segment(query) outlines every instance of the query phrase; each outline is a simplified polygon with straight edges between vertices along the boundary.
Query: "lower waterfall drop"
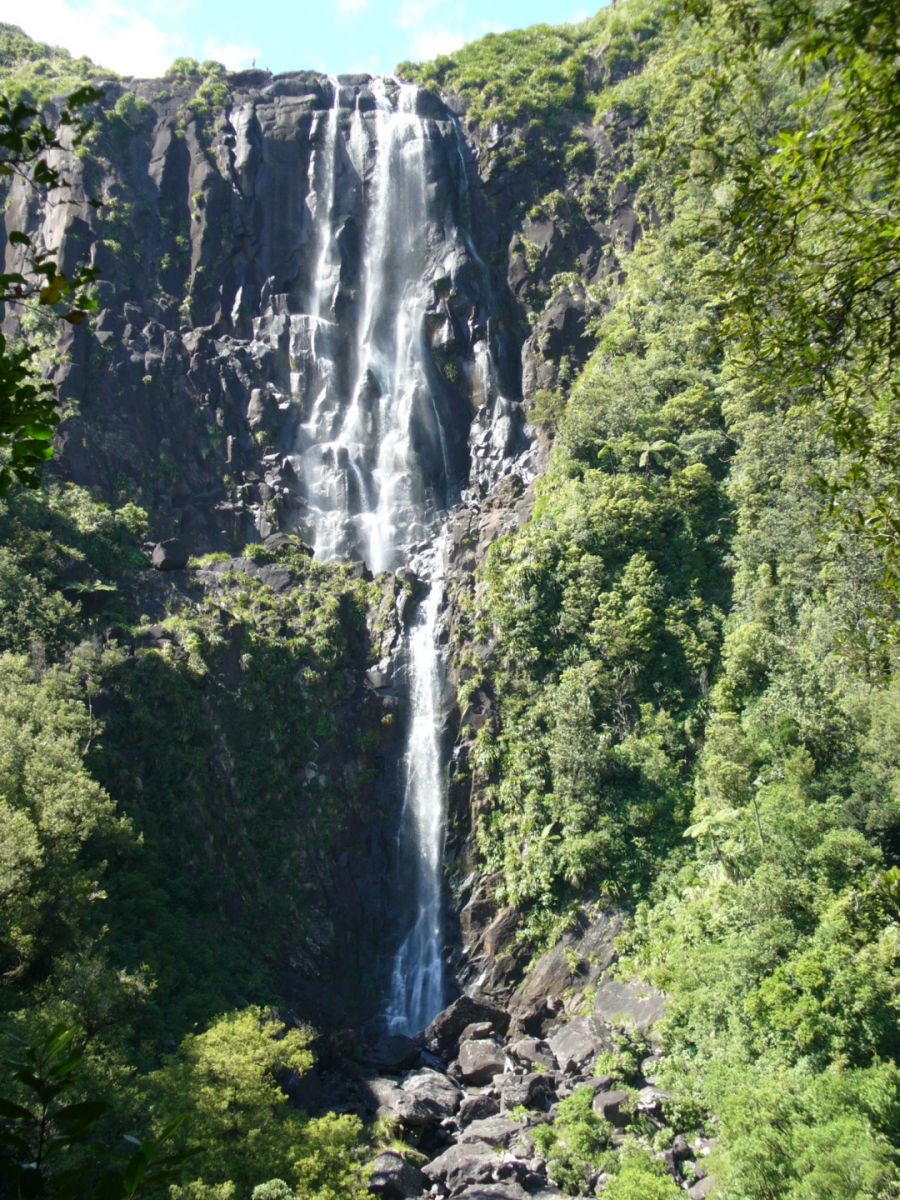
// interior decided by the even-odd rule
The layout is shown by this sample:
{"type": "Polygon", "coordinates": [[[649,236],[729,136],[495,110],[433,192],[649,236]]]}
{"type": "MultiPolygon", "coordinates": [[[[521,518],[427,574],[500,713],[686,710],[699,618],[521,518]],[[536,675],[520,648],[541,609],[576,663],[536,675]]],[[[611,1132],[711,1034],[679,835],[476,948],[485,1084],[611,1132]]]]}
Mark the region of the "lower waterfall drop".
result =
{"type": "Polygon", "coordinates": [[[438,625],[444,592],[443,563],[444,539],[439,538],[433,550],[429,590],[416,615],[408,643],[410,719],[404,759],[404,799],[402,821],[414,851],[414,876],[412,880],[417,904],[415,919],[394,960],[386,1017],[390,1032],[410,1034],[423,1030],[444,1004],[445,989],[443,956],[442,869],[446,800],[446,790],[441,749],[443,668],[437,641],[438,625]]]}

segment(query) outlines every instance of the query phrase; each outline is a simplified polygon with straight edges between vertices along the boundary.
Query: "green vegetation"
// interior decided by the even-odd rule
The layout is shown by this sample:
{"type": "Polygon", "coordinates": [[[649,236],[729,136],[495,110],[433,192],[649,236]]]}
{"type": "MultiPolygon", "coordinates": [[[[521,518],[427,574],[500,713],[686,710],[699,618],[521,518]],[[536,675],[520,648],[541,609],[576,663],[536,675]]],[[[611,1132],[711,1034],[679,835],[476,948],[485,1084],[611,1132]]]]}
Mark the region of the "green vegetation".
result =
{"type": "Polygon", "coordinates": [[[577,128],[600,110],[610,85],[638,70],[658,43],[663,24],[661,6],[651,0],[631,0],[626,6],[603,9],[595,17],[577,24],[557,26],[539,25],[502,34],[491,34],[452,53],[425,64],[401,63],[397,73],[444,93],[456,93],[467,102],[467,117],[486,133],[496,124],[509,136],[496,149],[497,157],[507,164],[541,161],[538,156],[573,167],[586,146],[577,128]]]}
{"type": "MultiPolygon", "coordinates": [[[[0,1096],[0,1163],[4,1185],[14,1186],[17,1198],[44,1197],[63,1200],[85,1194],[79,1171],[72,1169],[71,1154],[93,1148],[94,1127],[110,1106],[105,1101],[69,1100],[79,1090],[83,1052],[76,1040],[83,1031],[61,1024],[53,1027],[38,1045],[14,1044],[14,1055],[3,1060],[13,1086],[13,1096],[0,1096]]],[[[166,1146],[184,1119],[180,1118],[163,1128],[158,1136],[141,1143],[132,1138],[126,1153],[108,1155],[111,1160],[119,1159],[121,1164],[109,1165],[100,1178],[94,1194],[104,1200],[126,1200],[144,1190],[158,1190],[174,1182],[188,1160],[195,1156],[195,1149],[173,1152],[166,1146]]]]}
{"type": "Polygon", "coordinates": [[[53,1172],[76,1169],[102,1187],[93,1142],[115,1147],[132,1132],[174,1154],[200,1147],[182,1181],[185,1197],[241,1196],[276,1176],[303,1198],[325,1200],[362,1195],[363,1130],[355,1118],[331,1116],[312,1121],[287,1101],[277,1082],[310,1069],[309,1032],[283,1023],[271,1010],[284,946],[301,953],[318,900],[310,884],[338,851],[353,807],[342,777],[348,751],[364,732],[334,723],[348,696],[347,668],[365,661],[365,616],[380,591],[343,570],[314,564],[299,548],[255,552],[254,559],[289,569],[297,582],[283,593],[235,571],[218,574],[215,589],[179,591],[148,571],[139,547],[147,516],[131,503],[112,511],[79,487],[52,485],[39,492],[16,491],[0,505],[0,1003],[4,1026],[39,1047],[59,1024],[74,1030],[80,1070],[71,1102],[98,1104],[88,1139],[61,1144],[53,1172]],[[164,628],[154,627],[139,612],[154,577],[165,593],[164,628]]]}
{"type": "MultiPolygon", "coordinates": [[[[612,82],[597,104],[642,117],[643,127],[620,159],[619,180],[631,188],[647,225],[643,241],[623,262],[627,279],[595,298],[613,306],[594,323],[594,355],[566,393],[551,398],[557,441],[528,526],[493,546],[484,573],[480,634],[497,645],[482,682],[498,699],[498,720],[478,733],[474,768],[482,861],[503,875],[497,899],[521,910],[523,942],[538,949],[552,939],[584,901],[606,898],[637,911],[626,965],[670,993],[662,1081],[692,1120],[717,1123],[721,1142],[710,1166],[723,1198],[887,1197],[897,1136],[898,846],[896,631],[897,491],[896,276],[897,125],[889,59],[896,49],[889,5],[715,1],[663,9],[642,70],[612,82]]],[[[571,1191],[607,1160],[593,1147],[589,1105],[573,1097],[570,1123],[544,1134],[571,1191]]],[[[612,1195],[672,1194],[643,1159],[619,1156],[612,1195]]],[[[448,81],[479,60],[478,45],[443,66],[448,81]]],[[[650,8],[628,4],[614,18],[643,25],[650,8]]]]}
{"type": "MultiPolygon", "coordinates": [[[[658,1075],[670,1124],[716,1137],[708,1167],[722,1200],[890,1200],[897,1168],[900,863],[896,326],[898,121],[894,12],[884,0],[631,0],[578,25],[496,35],[405,74],[466,99],[493,169],[527,173],[522,212],[579,225],[626,191],[644,227],[636,250],[613,249],[623,268],[587,288],[594,351],[581,372],[568,363],[533,411],[556,437],[530,522],[494,545],[460,629],[493,652],[456,647],[469,672],[460,706],[484,688],[495,702],[471,756],[479,863],[497,879],[496,901],[516,907],[523,955],[546,947],[585,905],[605,902],[629,912],[623,964],[669,994],[658,1075]],[[604,159],[587,135],[594,122],[616,143],[604,159]]],[[[177,581],[148,573],[140,548],[148,516],[131,503],[112,509],[79,488],[49,484],[0,500],[0,1016],[52,1073],[78,1056],[53,1118],[53,1156],[98,1188],[102,1173],[87,1144],[113,1147],[132,1132],[164,1156],[192,1151],[171,1200],[342,1200],[364,1196],[364,1131],[352,1116],[311,1119],[285,1097],[285,1081],[311,1069],[311,1032],[275,1007],[296,957],[322,962],[330,935],[318,897],[370,796],[370,774],[344,766],[376,761],[379,729],[360,717],[357,686],[395,597],[339,568],[312,563],[299,545],[246,551],[251,566],[284,569],[289,587],[210,553],[177,581]]],[[[593,1111],[589,1087],[567,1098],[533,1137],[559,1183],[575,1195],[602,1182],[611,1200],[672,1200],[681,1193],[656,1157],[674,1137],[631,1110],[622,1136],[593,1111]]],[[[36,113],[14,97],[45,98],[70,67],[4,26],[0,54],[10,84],[4,127],[25,139],[36,113]]],[[[54,418],[50,396],[27,370],[52,352],[48,321],[34,320],[27,355],[4,375],[9,396],[44,406],[21,423],[20,481],[34,482],[54,418]]],[[[220,65],[180,59],[169,72],[184,121],[210,122],[229,100],[220,65]]],[[[38,1096],[19,1063],[0,1109],[5,1145],[31,1155],[38,1096]]],[[[144,103],[126,91],[105,120],[119,138],[144,128],[144,103]]],[[[188,271],[183,214],[165,213],[168,272],[188,271]]],[[[626,1044],[597,1065],[627,1087],[646,1048],[626,1044]]],[[[107,244],[123,244],[138,209],[114,195],[107,244]]],[[[384,1124],[373,1138],[416,1159],[384,1124]]],[[[49,272],[46,309],[68,298],[49,272]]],[[[550,292],[581,280],[562,264],[550,292]]],[[[520,258],[534,270],[542,251],[526,242],[520,258]]]]}
{"type": "MultiPolygon", "coordinates": [[[[48,349],[43,339],[22,338],[22,328],[18,339],[11,341],[0,332],[0,496],[4,495],[14,480],[29,487],[38,486],[38,468],[52,456],[51,439],[59,417],[52,385],[39,373],[40,355],[48,349]]],[[[32,103],[0,94],[0,177],[19,180],[41,194],[68,187],[61,169],[51,166],[47,156],[61,147],[66,134],[76,148],[82,143],[92,123],[80,111],[101,97],[101,91],[86,84],[69,95],[56,119],[44,119],[32,103]]],[[[42,248],[22,229],[5,229],[4,263],[11,258],[14,269],[0,274],[0,305],[5,315],[45,309],[75,326],[98,306],[89,289],[98,272],[91,266],[81,264],[69,279],[59,268],[55,253],[42,248]]]]}
{"type": "Polygon", "coordinates": [[[0,23],[0,75],[2,79],[3,95],[12,102],[21,101],[40,107],[53,98],[64,96],[86,85],[105,79],[115,78],[114,73],[98,67],[86,57],[74,58],[64,49],[37,42],[27,36],[16,26],[0,23]]]}

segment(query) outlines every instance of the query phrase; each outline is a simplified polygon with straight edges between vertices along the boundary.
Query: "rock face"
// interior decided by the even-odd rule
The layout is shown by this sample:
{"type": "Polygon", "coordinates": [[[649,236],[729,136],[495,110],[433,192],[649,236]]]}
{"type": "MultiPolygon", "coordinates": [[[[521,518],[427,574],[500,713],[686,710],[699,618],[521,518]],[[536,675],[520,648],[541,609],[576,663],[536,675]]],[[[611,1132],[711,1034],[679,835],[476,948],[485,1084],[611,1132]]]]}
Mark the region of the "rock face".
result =
{"type": "MultiPolygon", "coordinates": [[[[97,490],[112,504],[133,500],[149,511],[154,567],[178,574],[188,557],[216,550],[238,555],[248,541],[270,545],[298,533],[309,548],[315,529],[305,451],[318,385],[328,373],[342,394],[351,375],[370,419],[378,407],[380,380],[359,361],[358,337],[334,333],[365,326],[368,199],[377,189],[379,115],[408,108],[418,132],[403,149],[424,154],[424,251],[421,266],[421,365],[443,440],[423,418],[413,430],[428,475],[440,452],[447,495],[426,497],[432,508],[454,504],[446,541],[446,604],[438,638],[449,647],[451,689],[474,679],[491,646],[479,644],[465,624],[476,591],[475,572],[492,542],[528,519],[551,436],[528,425],[529,405],[553,390],[589,353],[590,285],[617,271],[616,245],[631,247],[641,232],[625,190],[607,194],[587,182],[615,174],[632,118],[610,116],[591,126],[577,113],[560,114],[584,136],[584,163],[576,168],[494,153],[499,142],[517,143],[521,129],[479,130],[455,101],[422,92],[402,100],[396,83],[367,77],[249,71],[222,79],[223,100],[211,104],[199,98],[200,76],[109,83],[91,153],[63,162],[73,186],[68,203],[40,209],[36,197],[14,182],[4,220],[58,253],[62,271],[87,258],[99,268],[97,320],[66,329],[61,350],[70,358],[55,376],[67,416],[59,427],[54,472],[97,490]],[[551,199],[585,183],[581,211],[551,199]],[[107,203],[99,216],[87,201],[97,194],[107,203]]],[[[502,1003],[487,1011],[468,1001],[426,1043],[434,1053],[456,1056],[460,1039],[481,1043],[508,1032],[541,1042],[514,1061],[531,1075],[558,1068],[547,1021],[578,1015],[568,1009],[571,953],[584,943],[579,986],[608,966],[615,915],[592,934],[586,918],[570,942],[525,979],[513,943],[520,914],[495,902],[496,880],[480,871],[471,833],[483,799],[472,786],[471,757],[476,731],[494,719],[494,697],[473,685],[466,703],[448,722],[451,828],[446,846],[454,910],[446,933],[458,982],[502,1003]]],[[[385,732],[397,715],[403,667],[396,637],[375,662],[364,644],[347,670],[384,727],[341,771],[343,784],[370,779],[380,816],[391,811],[389,774],[398,756],[397,736],[385,732]]],[[[342,867],[361,897],[371,897],[386,862],[379,833],[364,824],[342,867]]],[[[373,901],[371,919],[323,921],[322,942],[334,947],[347,930],[346,962],[357,964],[372,950],[367,938],[382,903],[373,901]]],[[[388,589],[371,622],[407,630],[421,592],[413,576],[388,589]]],[[[284,568],[239,557],[229,562],[277,595],[289,594],[293,582],[284,568]]],[[[416,1046],[383,1047],[379,1070],[409,1068],[416,1046]]],[[[504,1073],[482,1045],[485,1062],[478,1078],[504,1073]]],[[[343,485],[349,480],[336,444],[333,466],[343,485]]],[[[501,1099],[499,1093],[480,1102],[485,1117],[501,1099]]],[[[201,573],[214,592],[219,569],[201,573]]],[[[310,964],[284,971],[292,980],[310,964]]],[[[5,269],[20,265],[10,250],[5,269]]],[[[336,881],[328,895],[340,907],[336,881]]],[[[368,579],[361,560],[351,569],[368,579]]]]}
{"type": "Polygon", "coordinates": [[[188,551],[181,539],[173,538],[157,544],[153,548],[151,555],[151,565],[158,570],[166,571],[182,569],[186,567],[188,562],[188,551]]]}
{"type": "Polygon", "coordinates": [[[603,983],[595,996],[594,1007],[595,1016],[608,1023],[634,1029],[643,1034],[647,1034],[663,1014],[665,1007],[665,996],[654,989],[638,982],[609,980],[603,983]]]}
{"type": "Polygon", "coordinates": [[[396,1153],[387,1152],[378,1156],[371,1165],[368,1181],[369,1191],[388,1200],[412,1200],[422,1194],[425,1184],[425,1180],[420,1170],[396,1153]]]}
{"type": "Polygon", "coordinates": [[[490,1082],[494,1075],[503,1070],[505,1058],[502,1047],[492,1039],[474,1039],[465,1041],[460,1045],[459,1058],[459,1068],[463,1079],[468,1083],[477,1085],[490,1082]]]}

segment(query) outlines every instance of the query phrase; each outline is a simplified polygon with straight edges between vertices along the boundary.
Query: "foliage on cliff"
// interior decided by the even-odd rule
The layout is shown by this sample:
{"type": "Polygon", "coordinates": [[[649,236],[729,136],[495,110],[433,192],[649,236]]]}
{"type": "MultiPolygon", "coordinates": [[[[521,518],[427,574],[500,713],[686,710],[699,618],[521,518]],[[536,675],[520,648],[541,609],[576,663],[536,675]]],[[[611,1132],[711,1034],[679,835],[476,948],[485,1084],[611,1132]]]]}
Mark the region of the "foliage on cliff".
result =
{"type": "MultiPolygon", "coordinates": [[[[0,505],[0,1010],[4,1027],[37,1044],[58,1021],[77,1028],[84,1069],[77,1097],[113,1099],[95,1134],[110,1146],[125,1132],[154,1137],[187,1109],[191,1128],[173,1139],[173,1149],[202,1145],[185,1196],[226,1196],[279,1176],[306,1197],[356,1196],[360,1188],[360,1124],[350,1117],[310,1121],[286,1101],[277,1081],[309,1069],[308,1032],[286,1029],[263,1005],[275,1002],[285,945],[301,955],[319,899],[310,889],[344,839],[346,792],[339,801],[326,760],[332,740],[343,771],[354,746],[334,714],[357,712],[349,667],[366,661],[365,612],[373,587],[342,570],[313,564],[302,550],[263,551],[197,586],[173,587],[149,569],[139,547],[147,515],[130,503],[114,512],[79,488],[51,485],[38,493],[17,492],[0,505]],[[293,585],[276,592],[250,570],[275,565],[293,585]],[[140,609],[159,606],[165,626],[152,626],[140,609]]],[[[65,1165],[84,1152],[89,1178],[100,1163],[74,1145],[65,1165]]]]}
{"type": "MultiPolygon", "coordinates": [[[[897,1132],[898,700],[896,681],[896,188],[897,126],[892,11],[883,1],[633,0],[580,25],[494,36],[407,74],[463,97],[498,169],[528,169],[529,154],[578,162],[580,129],[610,110],[632,121],[613,177],[595,181],[599,190],[630,189],[642,214],[645,237],[617,274],[593,289],[593,356],[552,411],[557,443],[530,524],[494,547],[484,572],[483,636],[496,650],[477,683],[496,697],[496,723],[480,730],[474,764],[480,860],[503,878],[497,900],[517,906],[529,949],[551,939],[583,902],[612,902],[634,911],[628,963],[669,993],[663,1081],[682,1122],[717,1130],[716,1188],[730,1200],[886,1199],[897,1132]]],[[[179,589],[149,575],[138,548],[146,516],[131,503],[110,510],[79,489],[49,486],[41,496],[14,495],[0,511],[0,1005],[9,1025],[35,1040],[61,1020],[83,1028],[85,1093],[116,1096],[101,1135],[158,1134],[185,1105],[203,1153],[177,1200],[358,1196],[359,1124],[343,1116],[311,1121],[285,1101],[281,1083],[309,1068],[308,1034],[272,1013],[286,954],[303,954],[317,887],[336,862],[365,773],[337,787],[348,749],[360,735],[352,674],[368,657],[364,611],[378,599],[370,585],[290,550],[271,557],[293,577],[283,592],[240,565],[179,589]]],[[[576,1194],[598,1167],[610,1168],[609,1196],[673,1195],[647,1144],[609,1156],[606,1129],[576,1093],[541,1138],[560,1180],[576,1194]]],[[[198,83],[184,110],[202,120],[228,93],[219,72],[179,65],[172,86],[198,83]]],[[[0,50],[30,91],[48,72],[6,30],[0,50]]],[[[130,138],[142,116],[129,95],[106,117],[102,136],[130,138]]],[[[190,270],[173,223],[167,281],[186,289],[190,270]]],[[[122,237],[135,219],[126,199],[112,216],[122,237]]]]}
{"type": "MultiPolygon", "coordinates": [[[[553,454],[530,524],[493,548],[486,567],[482,633],[498,646],[483,683],[498,699],[498,724],[479,731],[475,769],[482,861],[503,874],[500,898],[524,913],[524,938],[541,944],[587,899],[638,905],[631,964],[670,993],[665,1081],[680,1102],[719,1124],[722,1138],[714,1173],[723,1197],[887,1196],[896,1134],[898,949],[897,628],[896,178],[895,32],[888,6],[717,2],[655,7],[666,31],[639,72],[612,86],[605,99],[643,115],[623,178],[634,188],[649,232],[624,265],[628,278],[596,301],[613,305],[595,324],[594,355],[567,395],[553,454]]],[[[644,5],[625,5],[616,20],[644,19],[644,5]]]]}

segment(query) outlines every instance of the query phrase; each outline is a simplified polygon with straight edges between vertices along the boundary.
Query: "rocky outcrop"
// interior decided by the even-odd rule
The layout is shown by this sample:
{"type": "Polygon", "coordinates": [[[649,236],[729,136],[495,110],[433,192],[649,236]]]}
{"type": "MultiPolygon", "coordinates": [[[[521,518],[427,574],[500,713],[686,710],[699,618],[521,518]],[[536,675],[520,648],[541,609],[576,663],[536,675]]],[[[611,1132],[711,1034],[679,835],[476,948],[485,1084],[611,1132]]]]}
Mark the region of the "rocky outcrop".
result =
{"type": "MultiPolygon", "coordinates": [[[[110,81],[89,151],[63,161],[73,186],[66,203],[40,208],[36,197],[14,183],[4,220],[34,234],[36,245],[58,250],[62,270],[87,257],[99,270],[97,320],[66,329],[57,380],[64,409],[53,471],[97,490],[114,505],[134,500],[150,514],[153,564],[162,572],[180,573],[190,555],[218,550],[237,556],[249,541],[275,546],[290,533],[306,534],[305,494],[296,454],[305,413],[298,401],[324,324],[335,327],[358,315],[363,244],[360,198],[373,181],[371,115],[383,100],[368,76],[342,76],[337,83],[310,71],[277,76],[254,70],[213,80],[178,76],[159,81],[110,81]],[[331,221],[337,253],[328,265],[328,303],[314,320],[308,304],[320,250],[316,245],[316,181],[331,115],[338,128],[331,221]]],[[[438,245],[444,224],[463,231],[451,253],[432,254],[425,268],[424,342],[429,395],[444,417],[453,508],[446,541],[447,581],[442,639],[447,643],[451,690],[465,686],[465,701],[449,721],[451,795],[447,850],[453,914],[447,934],[459,983],[508,1002],[522,1067],[544,1068],[547,1050],[540,1033],[548,1017],[567,1015],[568,959],[541,962],[523,982],[524,961],[514,946],[519,914],[495,902],[495,880],[481,871],[470,831],[486,800],[469,770],[474,737],[496,714],[481,668],[493,650],[477,638],[470,619],[479,599],[477,571],[492,543],[528,519],[552,435],[526,421],[542,397],[558,391],[590,351],[589,319],[600,302],[595,287],[619,272],[618,248],[632,246],[641,231],[626,190],[613,185],[633,121],[610,115],[593,124],[576,112],[559,115],[584,144],[578,165],[496,154],[499,144],[520,140],[523,130],[475,128],[459,101],[420,91],[416,104],[430,141],[425,186],[434,204],[429,240],[438,245]]],[[[416,578],[399,575],[370,616],[370,642],[352,672],[381,723],[369,761],[360,756],[358,774],[384,779],[384,742],[396,756],[402,657],[397,652],[420,591],[416,578]]],[[[277,596],[290,591],[292,579],[278,564],[259,565],[242,556],[230,562],[277,596]]],[[[486,1079],[492,1038],[507,1031],[493,1023],[489,1034],[470,1035],[486,1079]]],[[[415,1047],[394,1045],[383,1057],[385,1071],[410,1062],[415,1047]]],[[[229,568],[212,565],[202,575],[212,597],[229,568]]],[[[390,810],[376,843],[393,827],[399,798],[378,794],[390,810]]],[[[337,946],[343,923],[323,919],[324,941],[337,946]]],[[[609,961],[585,950],[588,981],[609,961]]],[[[340,910],[340,869],[323,890],[340,910]]],[[[354,351],[345,346],[328,360],[339,374],[354,351]]],[[[353,839],[346,858],[359,875],[358,844],[353,839]]],[[[611,945],[614,916],[597,936],[611,945]]],[[[387,82],[385,96],[396,104],[396,84],[387,82]]],[[[354,944],[348,955],[369,953],[370,945],[354,944]]]]}

